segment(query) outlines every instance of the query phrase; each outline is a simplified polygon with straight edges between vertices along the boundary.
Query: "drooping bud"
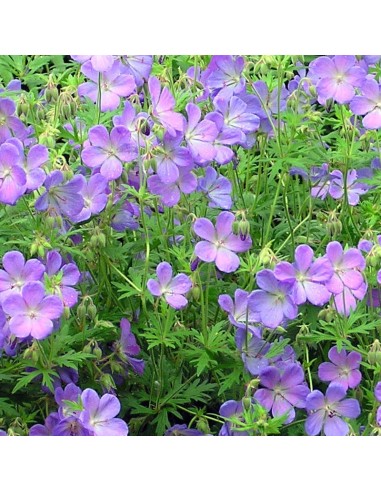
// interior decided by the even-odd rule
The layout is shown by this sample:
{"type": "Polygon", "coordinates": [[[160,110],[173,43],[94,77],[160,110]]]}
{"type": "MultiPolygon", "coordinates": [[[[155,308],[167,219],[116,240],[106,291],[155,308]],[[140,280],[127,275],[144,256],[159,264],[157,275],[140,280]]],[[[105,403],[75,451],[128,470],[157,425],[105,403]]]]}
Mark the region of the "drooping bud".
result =
{"type": "Polygon", "coordinates": [[[376,339],[371,346],[369,351],[368,354],[368,361],[371,365],[375,366],[377,365],[381,365],[381,345],[380,340],[376,339]]]}

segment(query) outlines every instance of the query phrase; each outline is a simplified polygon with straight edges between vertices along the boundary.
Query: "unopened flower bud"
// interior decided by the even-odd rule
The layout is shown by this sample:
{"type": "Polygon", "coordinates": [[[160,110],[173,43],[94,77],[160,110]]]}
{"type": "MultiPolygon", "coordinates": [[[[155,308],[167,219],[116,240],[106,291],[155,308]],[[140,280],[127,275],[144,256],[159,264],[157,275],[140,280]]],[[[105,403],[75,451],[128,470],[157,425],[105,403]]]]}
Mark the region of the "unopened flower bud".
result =
{"type": "Polygon", "coordinates": [[[205,434],[210,434],[210,428],[208,422],[205,418],[201,417],[197,420],[196,427],[197,429],[205,434]]]}
{"type": "Polygon", "coordinates": [[[375,366],[377,365],[381,365],[381,345],[380,340],[376,339],[371,346],[369,351],[368,354],[368,361],[371,365],[375,366]]]}
{"type": "Polygon", "coordinates": [[[198,257],[195,258],[195,259],[191,261],[191,263],[190,268],[192,272],[196,270],[198,266],[200,261],[198,257]]]}
{"type": "Polygon", "coordinates": [[[108,391],[109,391],[116,388],[116,386],[115,382],[113,378],[110,374],[106,373],[105,373],[101,376],[100,381],[101,385],[108,391]]]}
{"type": "Polygon", "coordinates": [[[192,287],[191,291],[191,295],[193,299],[193,300],[197,302],[200,298],[201,292],[200,286],[196,284],[192,287]]]}

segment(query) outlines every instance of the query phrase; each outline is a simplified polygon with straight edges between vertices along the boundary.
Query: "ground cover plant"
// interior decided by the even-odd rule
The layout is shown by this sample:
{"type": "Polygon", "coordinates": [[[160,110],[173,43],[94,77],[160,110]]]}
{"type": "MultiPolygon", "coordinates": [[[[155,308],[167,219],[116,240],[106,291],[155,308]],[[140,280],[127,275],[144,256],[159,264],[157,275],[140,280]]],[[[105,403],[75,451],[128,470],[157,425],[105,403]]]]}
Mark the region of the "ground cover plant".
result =
{"type": "Polygon", "coordinates": [[[162,436],[379,435],[381,431],[381,160],[380,135],[381,121],[380,56],[155,56],[139,55],[1,56],[0,66],[0,435],[45,436],[162,436]]]}

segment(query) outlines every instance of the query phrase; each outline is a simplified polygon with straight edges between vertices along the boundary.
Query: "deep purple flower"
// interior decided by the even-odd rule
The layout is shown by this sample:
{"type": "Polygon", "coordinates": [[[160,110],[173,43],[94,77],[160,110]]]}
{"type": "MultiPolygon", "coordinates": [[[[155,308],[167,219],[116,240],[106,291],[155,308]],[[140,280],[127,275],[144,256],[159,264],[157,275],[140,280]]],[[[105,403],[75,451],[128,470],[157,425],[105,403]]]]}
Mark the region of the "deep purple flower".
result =
{"type": "Polygon", "coordinates": [[[172,207],[180,201],[181,196],[181,192],[185,194],[189,194],[196,190],[197,186],[197,179],[195,175],[192,171],[193,165],[186,167],[182,167],[178,168],[179,176],[176,182],[168,184],[162,182],[159,176],[157,175],[150,176],[147,181],[148,189],[152,194],[160,196],[163,204],[169,207],[172,207]]]}
{"type": "Polygon", "coordinates": [[[188,304],[188,300],[184,296],[192,287],[192,283],[189,277],[185,274],[181,273],[172,278],[173,276],[172,266],[166,262],[162,262],[157,266],[156,271],[158,280],[149,279],[147,283],[147,287],[151,294],[159,297],[163,296],[170,306],[176,309],[182,309],[188,304]]]}
{"type": "Polygon", "coordinates": [[[100,73],[94,69],[90,61],[85,62],[82,67],[82,71],[86,77],[92,81],[83,83],[78,88],[78,95],[89,97],[92,102],[97,103],[99,95],[99,78],[100,80],[100,87],[101,111],[114,111],[119,105],[120,101],[120,97],[126,97],[132,94],[136,87],[134,77],[128,74],[123,74],[121,64],[119,60],[115,60],[111,68],[104,72],[100,73]]]}
{"type": "Polygon", "coordinates": [[[35,207],[37,211],[48,211],[50,215],[54,215],[59,216],[63,215],[69,218],[73,218],[79,214],[82,210],[84,205],[84,200],[81,194],[81,192],[86,181],[83,175],[76,175],[70,180],[64,183],[64,176],[62,172],[58,170],[55,170],[46,177],[44,184],[46,191],[36,200],[35,207]]]}
{"type": "Polygon", "coordinates": [[[167,436],[205,436],[205,434],[199,430],[190,428],[185,424],[175,424],[175,425],[167,429],[164,435],[167,436]]]}
{"type": "Polygon", "coordinates": [[[198,185],[199,190],[207,195],[210,201],[209,200],[208,206],[212,208],[231,209],[232,205],[232,197],[231,199],[232,187],[231,182],[226,177],[218,175],[214,167],[208,166],[205,171],[205,177],[199,178],[198,185]]]}
{"type": "MultiPolygon", "coordinates": [[[[71,402],[79,404],[81,400],[80,399],[82,392],[80,388],[73,383],[69,383],[71,384],[66,385],[64,389],[61,387],[57,387],[54,394],[55,400],[58,406],[58,413],[61,419],[63,419],[73,414],[73,410],[67,402],[71,402]]],[[[75,415],[79,413],[79,411],[75,412],[74,410],[75,415]]]]}
{"type": "Polygon", "coordinates": [[[107,185],[107,179],[102,174],[98,173],[91,176],[88,182],[84,186],[81,191],[84,202],[84,206],[81,212],[72,220],[77,223],[87,220],[93,215],[99,214],[106,206],[108,198],[106,191],[107,185]]]}
{"type": "Polygon", "coordinates": [[[118,232],[122,232],[128,229],[132,230],[136,230],[139,228],[139,224],[138,220],[140,213],[140,209],[138,205],[125,200],[121,206],[117,206],[117,210],[111,221],[111,227],[118,232]]]}
{"type": "Polygon", "coordinates": [[[51,251],[47,253],[46,262],[46,276],[45,283],[51,293],[61,298],[65,307],[71,308],[77,303],[78,297],[78,293],[72,286],[76,285],[80,278],[80,271],[74,262],[68,263],[62,266],[62,256],[56,251],[51,251]]]}
{"type": "Polygon", "coordinates": [[[230,315],[228,316],[230,323],[238,328],[246,329],[246,328],[259,337],[261,333],[260,327],[258,325],[260,318],[258,313],[251,310],[248,304],[249,293],[241,289],[236,289],[234,295],[234,302],[229,295],[223,294],[219,296],[218,301],[220,307],[230,315]]]}
{"type": "Polygon", "coordinates": [[[266,269],[257,273],[256,279],[258,286],[262,290],[256,290],[251,293],[249,297],[249,305],[252,310],[259,313],[261,322],[268,328],[275,328],[281,324],[285,319],[293,319],[297,317],[298,311],[294,296],[294,282],[286,281],[279,281],[271,270],[266,269]]]}
{"type": "Polygon", "coordinates": [[[219,132],[213,121],[205,119],[201,121],[201,111],[199,107],[192,103],[188,103],[186,109],[188,117],[188,121],[184,131],[186,142],[194,160],[197,164],[204,165],[212,161],[216,155],[216,151],[214,144],[216,138],[219,132]]]}
{"type": "Polygon", "coordinates": [[[148,86],[152,102],[152,114],[158,121],[168,132],[171,136],[176,136],[176,132],[183,132],[184,126],[184,118],[181,114],[174,112],[175,100],[167,87],[161,88],[159,80],[155,77],[151,76],[148,80],[148,86]]]}
{"type": "Polygon", "coordinates": [[[44,287],[42,283],[33,281],[23,286],[20,293],[9,294],[2,302],[2,306],[5,313],[10,316],[9,325],[10,332],[18,337],[23,338],[31,335],[33,338],[40,339],[46,338],[53,330],[53,320],[60,318],[63,312],[63,305],[61,300],[58,296],[52,295],[46,296],[44,287]]]}
{"type": "Polygon", "coordinates": [[[366,129],[377,129],[381,128],[381,95],[379,83],[373,79],[366,79],[361,88],[362,95],[356,95],[352,100],[350,104],[350,108],[353,113],[357,115],[366,115],[362,121],[363,124],[366,129]]]}
{"type": "Polygon", "coordinates": [[[340,417],[357,418],[361,413],[359,402],[355,399],[346,399],[346,391],[341,384],[331,383],[328,388],[325,396],[318,390],[314,390],[307,396],[306,403],[307,410],[311,412],[305,423],[305,429],[308,435],[313,436],[319,434],[323,428],[325,436],[343,436],[348,434],[349,430],[349,425],[340,417]]]}
{"type": "Polygon", "coordinates": [[[357,352],[353,351],[348,354],[344,349],[338,352],[338,348],[335,346],[328,351],[328,357],[331,362],[324,362],[318,366],[318,375],[321,381],[334,382],[342,385],[345,390],[349,388],[354,388],[358,386],[361,380],[361,373],[359,370],[361,359],[361,355],[357,352]]]}
{"type": "Polygon", "coordinates": [[[167,132],[164,135],[162,146],[155,147],[155,157],[157,168],[157,173],[161,181],[165,184],[171,184],[177,181],[179,177],[179,171],[178,167],[189,167],[193,165],[193,161],[188,149],[180,146],[184,136],[180,133],[178,133],[174,137],[167,132]]]}
{"type": "Polygon", "coordinates": [[[269,411],[271,410],[274,417],[278,417],[287,413],[287,418],[284,423],[287,424],[293,421],[295,417],[295,412],[294,407],[299,408],[305,408],[305,403],[309,390],[304,381],[304,373],[302,367],[298,364],[289,364],[282,373],[279,368],[274,366],[263,369],[260,374],[260,383],[264,388],[258,389],[254,394],[254,398],[265,408],[269,411]]]}
{"type": "Polygon", "coordinates": [[[345,192],[345,187],[347,192],[348,202],[350,205],[354,206],[358,204],[360,199],[360,195],[366,194],[369,189],[369,186],[363,183],[357,182],[357,174],[356,170],[349,170],[347,176],[345,184],[344,176],[341,171],[337,170],[333,170],[331,174],[331,182],[329,188],[329,194],[335,199],[340,199],[344,196],[345,192]]]}
{"type": "Polygon", "coordinates": [[[193,226],[194,232],[204,240],[197,243],[195,247],[195,253],[201,260],[209,263],[214,261],[219,270],[226,273],[231,273],[238,269],[240,262],[239,258],[236,253],[244,252],[249,250],[252,244],[250,236],[248,236],[243,240],[237,235],[232,233],[232,228],[235,217],[233,213],[229,212],[221,212],[216,220],[215,227],[210,220],[205,218],[200,218],[196,220],[193,226]]]}
{"type": "Polygon", "coordinates": [[[9,143],[3,143],[0,147],[0,202],[11,205],[14,205],[18,199],[25,191],[26,175],[24,170],[20,164],[19,153],[15,146],[9,143]]]}
{"type": "MultiPolygon", "coordinates": [[[[377,384],[374,391],[375,396],[378,401],[381,402],[381,381],[377,383],[377,384]]],[[[381,406],[380,406],[377,411],[376,418],[377,425],[381,427],[381,406]]]]}
{"type": "Polygon", "coordinates": [[[360,87],[364,82],[366,74],[364,70],[357,65],[355,56],[351,55],[335,55],[332,59],[326,56],[322,56],[317,58],[311,62],[309,67],[311,75],[318,80],[316,87],[318,95],[318,100],[320,104],[325,104],[328,99],[332,99],[340,104],[349,103],[353,98],[355,94],[355,87],[360,87]]]}
{"type": "Polygon", "coordinates": [[[57,412],[55,412],[48,415],[46,419],[44,425],[40,424],[33,425],[29,430],[29,436],[52,436],[55,426],[60,422],[60,418],[57,412]]]}
{"type": "Polygon", "coordinates": [[[0,270],[0,304],[9,294],[20,293],[22,288],[27,282],[34,281],[41,281],[45,270],[44,266],[38,259],[32,259],[25,262],[24,256],[19,251],[8,251],[3,257],[2,262],[4,270],[0,270]]]}
{"type": "Polygon", "coordinates": [[[138,359],[135,356],[139,354],[141,349],[138,344],[134,335],[131,330],[131,326],[130,322],[126,318],[122,318],[120,322],[121,336],[119,341],[115,343],[114,348],[119,357],[123,363],[128,363],[133,369],[137,374],[142,375],[144,371],[145,364],[144,360],[138,359]]]}
{"type": "Polygon", "coordinates": [[[321,306],[330,300],[331,294],[323,283],[330,279],[333,273],[332,267],[329,261],[323,257],[313,261],[314,251],[307,245],[299,245],[295,251],[295,261],[292,265],[289,262],[283,261],[276,265],[274,272],[275,277],[281,281],[295,281],[294,287],[295,301],[297,305],[305,303],[307,300],[312,304],[321,306]]]}
{"type": "Polygon", "coordinates": [[[111,131],[110,136],[107,130],[103,125],[98,125],[89,129],[89,139],[91,146],[85,148],[82,152],[82,158],[84,163],[91,168],[100,168],[100,173],[109,181],[117,179],[121,176],[123,169],[123,163],[130,162],[137,157],[137,149],[135,145],[131,140],[130,132],[125,127],[121,126],[114,127],[111,131]]]}
{"type": "Polygon", "coordinates": [[[109,394],[105,394],[100,398],[96,392],[92,389],[85,389],[81,396],[84,410],[80,413],[80,419],[86,429],[91,432],[96,436],[128,436],[128,426],[121,418],[115,418],[119,413],[121,408],[120,403],[116,396],[109,394]]]}

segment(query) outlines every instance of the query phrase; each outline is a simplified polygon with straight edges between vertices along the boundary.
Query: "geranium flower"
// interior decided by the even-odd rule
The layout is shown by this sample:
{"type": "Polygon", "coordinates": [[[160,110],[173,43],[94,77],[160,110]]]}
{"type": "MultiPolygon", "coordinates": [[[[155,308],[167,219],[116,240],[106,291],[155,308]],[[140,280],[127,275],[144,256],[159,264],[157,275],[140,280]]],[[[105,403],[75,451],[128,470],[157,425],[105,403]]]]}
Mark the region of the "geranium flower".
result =
{"type": "Polygon", "coordinates": [[[192,283],[189,277],[185,274],[181,273],[172,278],[173,274],[172,266],[166,262],[162,262],[157,266],[156,271],[158,280],[153,279],[149,279],[147,283],[147,287],[151,294],[159,297],[163,296],[170,306],[176,309],[182,309],[188,304],[188,300],[184,296],[192,287],[192,283]]]}
{"type": "Polygon", "coordinates": [[[344,349],[338,352],[338,348],[335,346],[328,351],[328,357],[331,362],[324,362],[318,366],[318,375],[321,381],[334,382],[342,385],[345,390],[349,388],[354,388],[358,386],[361,380],[361,373],[359,370],[361,359],[361,354],[357,352],[353,351],[348,354],[344,349]]]}
{"type": "Polygon", "coordinates": [[[349,426],[341,417],[353,418],[357,418],[361,412],[358,400],[352,398],[346,399],[346,391],[341,384],[331,383],[326,392],[326,397],[320,390],[314,390],[307,396],[306,403],[306,407],[310,414],[307,418],[305,424],[305,429],[308,435],[313,436],[319,434],[322,430],[326,436],[342,436],[347,435],[349,431],[349,426]]]}
{"type": "Polygon", "coordinates": [[[353,113],[357,115],[366,115],[362,121],[363,124],[366,129],[377,129],[381,128],[381,95],[379,83],[374,79],[366,79],[361,88],[362,95],[356,95],[352,100],[350,104],[350,108],[353,113]]]}
{"type": "Polygon", "coordinates": [[[204,240],[197,243],[195,247],[195,253],[201,260],[209,263],[214,261],[219,270],[226,273],[230,273],[238,269],[240,262],[239,258],[236,253],[248,251],[253,243],[249,235],[243,240],[237,235],[232,233],[232,228],[235,217],[231,212],[221,212],[216,220],[215,227],[210,220],[205,218],[200,218],[196,220],[193,226],[194,232],[204,240]]]}
{"type": "Polygon", "coordinates": [[[174,111],[175,103],[175,99],[167,87],[161,88],[159,80],[155,77],[151,76],[148,80],[148,86],[152,102],[152,114],[167,131],[171,136],[176,136],[176,132],[183,132],[184,124],[184,118],[181,114],[174,111]]]}
{"type": "Polygon", "coordinates": [[[349,170],[347,175],[346,184],[342,172],[338,170],[333,170],[330,176],[331,178],[329,189],[329,194],[335,199],[341,199],[344,195],[346,190],[349,205],[354,206],[358,204],[360,199],[360,195],[366,194],[370,187],[366,184],[357,181],[357,174],[356,170],[349,170]]]}
{"type": "Polygon", "coordinates": [[[206,194],[210,201],[209,200],[208,206],[212,208],[231,209],[232,205],[232,197],[231,199],[232,187],[231,182],[226,177],[218,175],[214,167],[208,166],[205,171],[205,176],[198,179],[198,187],[200,191],[206,194]]]}

